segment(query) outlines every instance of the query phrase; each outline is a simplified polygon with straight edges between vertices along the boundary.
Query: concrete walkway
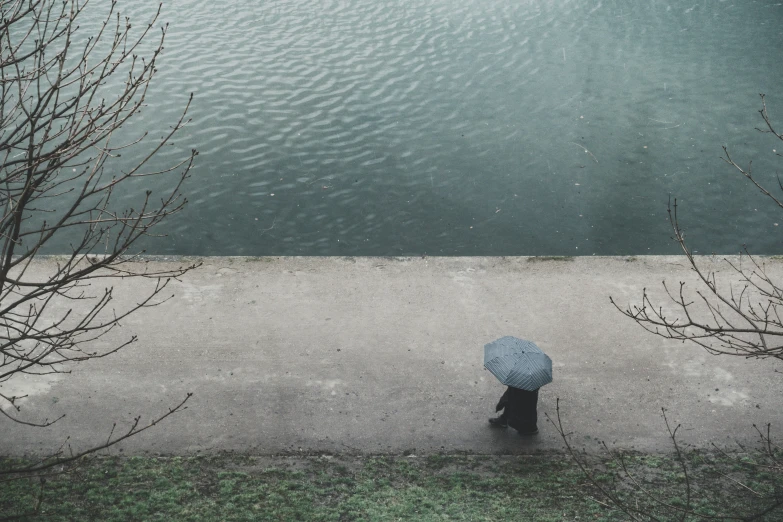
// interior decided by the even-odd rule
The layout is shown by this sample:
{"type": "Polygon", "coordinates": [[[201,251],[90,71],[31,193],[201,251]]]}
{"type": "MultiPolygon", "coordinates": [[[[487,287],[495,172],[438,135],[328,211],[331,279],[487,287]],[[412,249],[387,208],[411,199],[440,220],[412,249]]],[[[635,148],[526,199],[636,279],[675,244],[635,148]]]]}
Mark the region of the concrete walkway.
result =
{"type": "MultiPolygon", "coordinates": [[[[163,305],[135,314],[102,341],[104,347],[137,333],[141,341],[117,355],[76,367],[71,375],[20,379],[3,385],[2,392],[27,391],[22,411],[35,419],[53,418],[64,412],[68,416],[49,429],[20,428],[1,421],[0,455],[48,451],[66,440],[76,449],[105,440],[115,420],[120,430],[138,413],[146,420],[178,402],[188,391],[195,392],[187,410],[121,446],[125,453],[183,454],[229,450],[262,454],[289,452],[447,452],[508,453],[561,449],[563,443],[543,414],[554,415],[557,396],[575,444],[596,450],[598,439],[620,447],[649,451],[670,451],[661,411],[666,406],[673,424],[682,423],[682,441],[697,446],[757,441],[752,425],[772,422],[779,433],[783,426],[781,363],[712,356],[697,347],[670,342],[646,333],[610,306],[609,295],[621,303],[638,302],[643,286],[661,295],[661,281],[694,280],[681,257],[579,258],[565,261],[524,258],[204,258],[204,265],[170,287],[176,296],[163,305]],[[506,334],[534,340],[555,361],[555,381],[541,390],[539,405],[541,435],[531,440],[486,425],[503,388],[482,366],[483,344],[506,334]]],[[[116,308],[139,299],[149,286],[137,280],[115,283],[116,308]]],[[[771,271],[783,282],[783,263],[772,261],[771,271]]],[[[35,265],[35,274],[50,270],[52,260],[35,265]]],[[[727,266],[718,263],[719,277],[728,276],[727,266]]]]}

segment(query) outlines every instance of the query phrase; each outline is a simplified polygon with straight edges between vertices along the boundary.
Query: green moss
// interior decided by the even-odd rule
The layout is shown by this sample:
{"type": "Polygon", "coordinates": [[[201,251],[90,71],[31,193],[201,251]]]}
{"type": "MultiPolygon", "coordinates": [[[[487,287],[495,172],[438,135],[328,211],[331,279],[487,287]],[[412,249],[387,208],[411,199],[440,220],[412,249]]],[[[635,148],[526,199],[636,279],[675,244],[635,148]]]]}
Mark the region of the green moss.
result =
{"type": "Polygon", "coordinates": [[[574,261],[575,257],[571,256],[534,256],[527,259],[528,262],[535,262],[554,261],[567,262],[574,261]]]}

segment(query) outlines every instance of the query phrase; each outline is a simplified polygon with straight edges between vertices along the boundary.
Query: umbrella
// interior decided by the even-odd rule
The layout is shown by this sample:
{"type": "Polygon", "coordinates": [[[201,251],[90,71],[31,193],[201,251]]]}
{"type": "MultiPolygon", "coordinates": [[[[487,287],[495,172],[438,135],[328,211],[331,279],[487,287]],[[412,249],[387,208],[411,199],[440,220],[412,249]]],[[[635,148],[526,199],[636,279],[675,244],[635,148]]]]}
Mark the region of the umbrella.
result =
{"type": "Polygon", "coordinates": [[[484,366],[498,378],[502,384],[529,391],[533,391],[548,383],[552,382],[552,360],[532,342],[514,337],[508,336],[484,345],[484,366]]]}

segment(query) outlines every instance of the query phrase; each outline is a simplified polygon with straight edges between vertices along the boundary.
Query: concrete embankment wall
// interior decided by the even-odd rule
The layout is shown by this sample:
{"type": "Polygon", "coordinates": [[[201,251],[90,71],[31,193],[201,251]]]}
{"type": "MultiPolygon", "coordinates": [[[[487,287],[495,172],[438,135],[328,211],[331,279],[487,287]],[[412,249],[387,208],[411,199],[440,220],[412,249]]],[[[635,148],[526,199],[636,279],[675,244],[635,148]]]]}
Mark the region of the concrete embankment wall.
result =
{"type": "MultiPolygon", "coordinates": [[[[751,425],[770,423],[783,430],[781,363],[712,356],[698,347],[672,342],[650,334],[618,312],[609,302],[639,303],[644,286],[660,304],[666,304],[661,282],[697,284],[683,257],[593,258],[415,258],[202,258],[203,265],[169,286],[174,297],[157,307],[137,312],[96,344],[104,349],[138,334],[139,341],[116,355],[75,367],[72,374],[17,379],[3,385],[2,393],[26,392],[22,414],[37,421],[67,413],[67,417],[48,429],[23,428],[1,420],[0,454],[38,453],[57,447],[68,437],[75,450],[105,440],[115,420],[120,431],[137,415],[149,420],[193,391],[188,409],[122,445],[123,452],[179,454],[228,450],[258,453],[313,451],[377,453],[459,451],[502,453],[560,449],[563,443],[543,414],[554,415],[558,396],[565,423],[577,445],[596,450],[598,438],[625,448],[668,452],[670,446],[660,411],[666,406],[673,424],[682,423],[682,441],[693,445],[752,443],[758,438],[751,425]],[[503,387],[482,366],[483,344],[506,334],[533,340],[554,360],[555,381],[541,390],[539,409],[540,436],[529,440],[486,426],[503,387]]],[[[117,310],[141,299],[152,288],[152,281],[114,280],[117,310]]],[[[704,258],[702,262],[718,271],[718,281],[731,276],[730,266],[704,258]]],[[[768,259],[770,272],[783,282],[783,262],[768,259]]],[[[45,274],[54,260],[36,261],[30,274],[45,274]]],[[[150,270],[183,264],[178,259],[152,262],[150,270]]],[[[96,282],[96,292],[109,283],[96,282]]]]}

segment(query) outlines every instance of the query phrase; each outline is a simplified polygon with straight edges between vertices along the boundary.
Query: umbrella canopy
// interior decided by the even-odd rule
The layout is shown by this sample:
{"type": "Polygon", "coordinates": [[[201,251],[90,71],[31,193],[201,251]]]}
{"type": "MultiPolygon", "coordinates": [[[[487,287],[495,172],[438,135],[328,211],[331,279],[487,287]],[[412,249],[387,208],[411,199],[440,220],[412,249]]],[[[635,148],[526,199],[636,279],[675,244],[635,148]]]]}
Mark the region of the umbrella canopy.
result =
{"type": "Polygon", "coordinates": [[[533,391],[548,383],[552,382],[552,360],[533,343],[515,337],[507,336],[485,345],[484,350],[484,366],[505,385],[529,391],[533,391]]]}

